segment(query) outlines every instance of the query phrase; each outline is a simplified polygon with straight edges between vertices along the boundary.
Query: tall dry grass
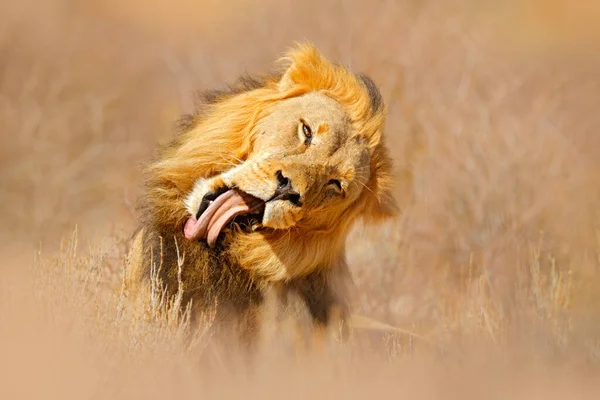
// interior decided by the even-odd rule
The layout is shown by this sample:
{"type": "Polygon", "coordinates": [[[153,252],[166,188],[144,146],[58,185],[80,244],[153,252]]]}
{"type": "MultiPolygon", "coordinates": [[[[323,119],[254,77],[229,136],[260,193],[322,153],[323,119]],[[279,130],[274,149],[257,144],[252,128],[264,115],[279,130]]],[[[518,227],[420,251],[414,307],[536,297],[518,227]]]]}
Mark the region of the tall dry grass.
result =
{"type": "Polygon", "coordinates": [[[0,279],[0,394],[1,398],[257,397],[347,397],[403,395],[419,398],[591,398],[598,391],[597,366],[600,355],[600,317],[596,304],[600,297],[599,166],[600,136],[598,54],[600,36],[595,23],[600,11],[592,2],[577,8],[562,0],[514,2],[425,1],[233,2],[75,2],[64,0],[3,2],[0,20],[0,245],[4,262],[0,279]],[[359,330],[347,346],[334,344],[316,353],[294,344],[285,322],[271,322],[257,359],[251,362],[218,344],[210,330],[211,313],[206,314],[205,330],[190,334],[182,307],[154,291],[140,309],[132,308],[122,281],[124,256],[135,221],[134,203],[141,185],[138,165],[147,160],[156,144],[170,137],[173,120],[193,106],[193,90],[220,87],[244,71],[262,73],[293,41],[308,38],[327,55],[374,77],[390,107],[386,130],[396,165],[402,217],[378,227],[356,227],[349,241],[348,254],[355,280],[355,309],[399,330],[359,330]]]}

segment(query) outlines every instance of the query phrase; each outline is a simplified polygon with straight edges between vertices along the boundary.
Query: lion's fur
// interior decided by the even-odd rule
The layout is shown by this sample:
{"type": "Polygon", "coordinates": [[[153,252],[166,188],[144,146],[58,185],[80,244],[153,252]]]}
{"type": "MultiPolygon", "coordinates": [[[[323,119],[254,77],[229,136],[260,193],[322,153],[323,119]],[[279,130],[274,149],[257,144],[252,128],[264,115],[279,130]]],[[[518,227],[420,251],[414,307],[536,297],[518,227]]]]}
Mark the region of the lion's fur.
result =
{"type": "Polygon", "coordinates": [[[347,278],[347,268],[344,253],[346,235],[356,218],[361,217],[367,220],[379,220],[396,214],[396,206],[392,194],[391,160],[387,153],[382,132],[387,110],[375,85],[368,77],[354,74],[342,66],[328,62],[313,45],[303,44],[290,51],[282,61],[285,67],[284,72],[259,79],[245,78],[226,91],[209,92],[197,113],[184,119],[180,131],[172,141],[158,152],[156,161],[149,165],[142,211],[141,227],[130,253],[128,280],[130,288],[135,292],[148,280],[152,264],[162,263],[159,275],[171,294],[177,290],[177,253],[185,257],[182,275],[185,302],[190,300],[200,309],[218,303],[217,313],[225,321],[229,315],[250,332],[255,332],[257,315],[266,291],[273,289],[284,297],[288,293],[296,293],[305,301],[315,322],[326,326],[336,309],[341,316],[347,311],[343,292],[334,287],[334,281],[347,278]],[[351,131],[356,133],[369,155],[369,178],[358,199],[339,216],[330,218],[326,230],[322,227],[300,226],[294,229],[246,233],[234,228],[212,249],[202,242],[190,242],[183,236],[183,225],[190,214],[184,201],[200,178],[213,178],[230,170],[261,150],[253,147],[258,134],[256,126],[281,101],[298,97],[312,92],[318,92],[336,101],[345,112],[351,131]]]}

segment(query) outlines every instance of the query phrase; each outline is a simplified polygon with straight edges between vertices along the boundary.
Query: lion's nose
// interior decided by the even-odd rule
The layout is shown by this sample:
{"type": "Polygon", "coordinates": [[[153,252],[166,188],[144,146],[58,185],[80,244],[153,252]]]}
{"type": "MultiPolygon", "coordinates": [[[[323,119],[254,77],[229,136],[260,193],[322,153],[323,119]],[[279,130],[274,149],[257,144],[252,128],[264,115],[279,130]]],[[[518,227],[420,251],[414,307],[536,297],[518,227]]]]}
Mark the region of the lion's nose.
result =
{"type": "Polygon", "coordinates": [[[290,179],[284,176],[281,170],[278,170],[275,175],[277,183],[277,187],[273,196],[269,201],[276,200],[287,200],[291,202],[297,206],[301,206],[300,198],[300,194],[293,189],[292,183],[290,179]]]}

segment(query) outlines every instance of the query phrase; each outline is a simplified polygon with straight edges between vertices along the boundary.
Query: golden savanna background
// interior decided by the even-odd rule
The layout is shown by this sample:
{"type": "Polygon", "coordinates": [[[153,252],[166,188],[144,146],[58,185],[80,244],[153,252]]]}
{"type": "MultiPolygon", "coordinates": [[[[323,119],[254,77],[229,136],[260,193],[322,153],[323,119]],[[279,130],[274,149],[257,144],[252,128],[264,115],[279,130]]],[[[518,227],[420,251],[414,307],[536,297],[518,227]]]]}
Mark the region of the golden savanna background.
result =
{"type": "Polygon", "coordinates": [[[0,359],[0,399],[259,398],[365,398],[375,396],[427,399],[592,398],[600,391],[600,61],[600,2],[556,0],[449,1],[239,0],[90,0],[0,1],[0,359]],[[194,107],[194,91],[222,87],[243,73],[264,73],[295,41],[312,40],[326,56],[371,76],[379,85],[389,108],[386,132],[395,163],[402,217],[379,227],[356,226],[347,248],[355,282],[353,306],[361,313],[399,330],[358,330],[349,343],[310,351],[292,343],[292,333],[272,336],[251,366],[228,350],[212,344],[209,328],[187,341],[186,319],[154,292],[142,314],[130,313],[121,279],[125,253],[135,226],[135,201],[142,187],[140,165],[148,160],[157,144],[169,139],[176,118],[194,107]]]}

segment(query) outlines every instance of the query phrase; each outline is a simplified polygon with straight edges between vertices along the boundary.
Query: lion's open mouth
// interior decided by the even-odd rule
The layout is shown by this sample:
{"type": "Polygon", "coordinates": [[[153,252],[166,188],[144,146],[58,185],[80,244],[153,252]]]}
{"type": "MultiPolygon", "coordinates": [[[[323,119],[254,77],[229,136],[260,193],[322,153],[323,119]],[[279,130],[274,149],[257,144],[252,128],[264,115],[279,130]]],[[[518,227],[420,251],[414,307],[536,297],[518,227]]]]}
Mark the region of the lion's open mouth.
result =
{"type": "Polygon", "coordinates": [[[235,189],[230,189],[222,194],[213,201],[198,219],[192,217],[187,220],[184,227],[184,233],[186,238],[190,240],[199,240],[206,239],[209,246],[213,247],[221,231],[231,222],[235,220],[242,225],[250,226],[259,223],[261,219],[260,214],[264,212],[264,201],[239,190],[235,189]]]}

